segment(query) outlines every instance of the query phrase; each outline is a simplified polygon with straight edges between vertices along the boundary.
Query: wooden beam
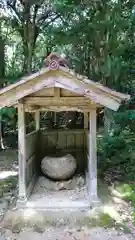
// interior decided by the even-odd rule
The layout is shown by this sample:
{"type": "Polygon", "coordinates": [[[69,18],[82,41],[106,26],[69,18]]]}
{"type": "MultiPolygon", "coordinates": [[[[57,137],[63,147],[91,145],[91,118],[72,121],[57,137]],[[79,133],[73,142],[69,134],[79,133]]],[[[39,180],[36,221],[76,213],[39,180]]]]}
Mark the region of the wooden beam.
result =
{"type": "Polygon", "coordinates": [[[19,202],[26,202],[27,198],[26,197],[26,140],[25,135],[26,137],[25,121],[25,117],[24,104],[20,102],[18,105],[18,141],[19,159],[19,202]]]}
{"type": "Polygon", "coordinates": [[[39,108],[41,112],[42,111],[53,111],[57,112],[62,111],[73,111],[88,112],[91,110],[89,109],[95,108],[98,106],[96,105],[91,103],[91,102],[88,98],[82,97],[62,97],[58,98],[52,97],[26,97],[25,99],[24,97],[24,102],[26,111],[35,111],[33,107],[34,106],[36,106],[36,109],[39,108]]]}
{"type": "Polygon", "coordinates": [[[67,77],[69,78],[69,75],[72,75],[73,79],[76,80],[80,80],[84,83],[90,86],[91,87],[95,87],[93,88],[98,89],[110,95],[113,95],[111,96],[118,98],[116,97],[123,99],[123,100],[127,99],[128,100],[130,99],[130,95],[128,94],[124,94],[111,89],[107,87],[102,85],[101,83],[93,81],[89,79],[85,76],[78,74],[71,69],[63,68],[65,67],[60,66],[59,71],[64,72],[67,77]]]}
{"type": "Polygon", "coordinates": [[[36,174],[34,174],[28,186],[27,191],[27,197],[28,199],[33,189],[36,182],[37,178],[36,174]]]}
{"type": "Polygon", "coordinates": [[[94,88],[93,88],[89,85],[81,81],[77,81],[77,79],[72,79],[64,77],[59,77],[58,77],[56,82],[55,80],[55,87],[63,88],[69,90],[69,91],[77,93],[88,98],[92,101],[96,103],[109,108],[115,111],[118,110],[119,107],[121,103],[121,99],[117,98],[117,100],[110,95],[104,94],[100,91],[98,91],[94,88]]]}
{"type": "Polygon", "coordinates": [[[43,75],[36,78],[31,81],[25,82],[23,83],[25,84],[17,85],[16,87],[11,90],[6,92],[2,95],[1,93],[0,98],[0,106],[2,109],[2,107],[15,105],[17,101],[18,101],[24,97],[31,94],[44,88],[47,88],[54,87],[54,84],[55,78],[53,77],[46,76],[46,80],[43,75]]]}
{"type": "Polygon", "coordinates": [[[58,98],[59,96],[60,98],[60,88],[55,87],[54,90],[54,97],[58,98]]]}
{"type": "Polygon", "coordinates": [[[88,122],[89,124],[88,117],[88,113],[84,113],[84,129],[88,129],[88,122]]]}
{"type": "MultiPolygon", "coordinates": [[[[86,113],[89,111],[91,111],[89,110],[95,107],[91,105],[90,107],[86,106],[88,107],[84,106],[79,106],[75,107],[69,106],[47,106],[43,107],[45,106],[40,107],[40,112],[50,111],[54,112],[69,111],[75,111],[79,112],[86,113]]],[[[36,108],[34,109],[33,107],[32,109],[30,105],[25,105],[25,112],[36,112],[36,108]]]]}
{"type": "Polygon", "coordinates": [[[36,129],[38,131],[40,128],[40,111],[36,111],[35,114],[36,129]]]}
{"type": "Polygon", "coordinates": [[[58,98],[52,97],[25,97],[24,99],[24,103],[29,105],[50,106],[72,106],[70,107],[75,106],[88,106],[86,107],[93,105],[96,107],[96,105],[91,103],[90,99],[89,99],[85,97],[62,97],[58,98]]]}
{"type": "Polygon", "coordinates": [[[89,116],[89,147],[88,152],[89,150],[88,157],[88,181],[89,183],[88,188],[90,200],[91,205],[92,204],[94,204],[98,202],[97,191],[97,158],[96,141],[96,109],[94,109],[90,111],[89,116]]]}
{"type": "MultiPolygon", "coordinates": [[[[60,88],[55,87],[54,90],[54,98],[56,98],[56,99],[60,98],[61,91],[60,88]]],[[[54,125],[58,124],[57,123],[57,113],[55,110],[53,114],[54,120],[54,125]]]]}

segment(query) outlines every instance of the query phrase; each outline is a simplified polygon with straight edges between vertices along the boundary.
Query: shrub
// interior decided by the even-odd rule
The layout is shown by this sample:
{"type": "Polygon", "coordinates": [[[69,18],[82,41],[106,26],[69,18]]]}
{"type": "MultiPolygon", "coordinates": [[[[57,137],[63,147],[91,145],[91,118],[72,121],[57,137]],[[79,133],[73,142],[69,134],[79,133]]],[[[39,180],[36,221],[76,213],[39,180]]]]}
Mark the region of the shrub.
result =
{"type": "Polygon", "coordinates": [[[115,127],[113,131],[113,135],[104,136],[98,140],[98,161],[99,173],[103,176],[105,175],[104,174],[109,168],[114,169],[119,169],[121,173],[123,180],[125,177],[129,180],[134,181],[135,179],[135,111],[133,110],[128,110],[122,109],[122,110],[115,114],[114,120],[115,124],[115,127]]]}

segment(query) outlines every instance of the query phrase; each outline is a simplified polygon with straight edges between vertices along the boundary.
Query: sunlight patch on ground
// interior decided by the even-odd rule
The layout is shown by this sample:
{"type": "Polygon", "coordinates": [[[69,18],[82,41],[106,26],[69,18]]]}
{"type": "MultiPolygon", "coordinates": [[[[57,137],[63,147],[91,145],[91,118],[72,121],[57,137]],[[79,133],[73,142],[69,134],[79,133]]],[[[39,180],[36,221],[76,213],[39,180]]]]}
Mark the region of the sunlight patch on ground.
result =
{"type": "Polygon", "coordinates": [[[0,180],[3,179],[5,179],[12,176],[17,176],[18,174],[18,172],[16,171],[4,171],[0,172],[0,180]]]}
{"type": "Polygon", "coordinates": [[[36,211],[33,209],[25,209],[23,215],[24,213],[24,219],[28,219],[35,215],[36,211]]]}
{"type": "Polygon", "coordinates": [[[126,183],[118,185],[115,189],[113,188],[110,189],[112,195],[116,196],[117,197],[122,199],[125,198],[130,197],[132,193],[132,189],[130,185],[126,183]]]}
{"type": "Polygon", "coordinates": [[[128,207],[128,203],[126,202],[122,199],[115,196],[112,197],[112,198],[115,203],[118,204],[122,204],[128,207]]]}
{"type": "Polygon", "coordinates": [[[102,208],[103,213],[106,214],[107,214],[113,219],[117,222],[122,223],[123,219],[120,215],[115,208],[115,206],[111,205],[104,205],[102,208]]]}
{"type": "Polygon", "coordinates": [[[126,193],[121,193],[114,189],[112,189],[111,192],[111,194],[117,197],[122,198],[126,196],[128,194],[126,193]]]}

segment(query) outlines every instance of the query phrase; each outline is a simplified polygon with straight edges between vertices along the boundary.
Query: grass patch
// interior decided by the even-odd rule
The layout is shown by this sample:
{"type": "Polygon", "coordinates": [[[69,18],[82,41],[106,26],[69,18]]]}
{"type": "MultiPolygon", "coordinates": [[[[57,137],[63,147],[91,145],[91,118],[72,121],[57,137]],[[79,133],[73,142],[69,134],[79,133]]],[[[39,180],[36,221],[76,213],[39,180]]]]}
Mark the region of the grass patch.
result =
{"type": "Polygon", "coordinates": [[[101,227],[112,228],[115,224],[115,220],[111,218],[108,214],[101,214],[99,215],[98,215],[94,217],[90,217],[88,216],[84,218],[84,225],[87,225],[89,227],[101,227]]]}
{"type": "Polygon", "coordinates": [[[123,183],[125,184],[119,184],[115,186],[117,187],[115,187],[117,191],[121,194],[122,199],[126,200],[124,201],[129,201],[131,204],[132,208],[132,212],[131,216],[133,225],[135,226],[135,184],[131,183],[132,184],[123,183]]]}
{"type": "Polygon", "coordinates": [[[134,194],[133,190],[135,187],[135,185],[133,184],[129,184],[125,183],[123,184],[116,184],[115,189],[121,194],[121,198],[128,201],[132,200],[134,194]]]}
{"type": "Polygon", "coordinates": [[[0,198],[3,197],[3,194],[11,191],[16,188],[17,184],[17,176],[12,176],[10,177],[6,178],[8,179],[1,179],[0,182],[0,198]]]}
{"type": "Polygon", "coordinates": [[[89,227],[90,228],[97,227],[110,228],[114,228],[127,234],[132,232],[131,231],[126,225],[126,222],[125,224],[123,223],[118,223],[112,218],[111,218],[109,214],[101,213],[103,214],[101,214],[96,217],[85,217],[83,224],[89,227]]]}

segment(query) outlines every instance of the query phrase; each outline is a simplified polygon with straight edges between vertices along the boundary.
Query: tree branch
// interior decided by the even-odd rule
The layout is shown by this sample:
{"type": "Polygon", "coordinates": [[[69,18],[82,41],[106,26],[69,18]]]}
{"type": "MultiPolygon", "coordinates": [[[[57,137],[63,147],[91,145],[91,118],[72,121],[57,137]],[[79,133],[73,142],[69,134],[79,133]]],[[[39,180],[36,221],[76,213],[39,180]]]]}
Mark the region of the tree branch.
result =
{"type": "Polygon", "coordinates": [[[55,17],[50,19],[51,20],[45,23],[47,24],[44,24],[44,27],[46,27],[50,24],[54,22],[56,19],[60,18],[61,15],[59,14],[58,13],[55,17]]]}
{"type": "Polygon", "coordinates": [[[33,24],[35,24],[35,19],[36,21],[37,14],[39,7],[38,5],[35,5],[34,9],[33,20],[33,24]]]}
{"type": "Polygon", "coordinates": [[[49,17],[52,15],[52,11],[50,10],[47,11],[40,16],[37,20],[38,23],[42,21],[44,21],[49,17]]]}
{"type": "Polygon", "coordinates": [[[20,15],[16,8],[16,2],[15,0],[13,4],[10,3],[10,1],[7,1],[7,6],[11,8],[14,12],[15,14],[18,19],[18,21],[19,19],[21,23],[22,21],[21,16],[20,15]]]}

